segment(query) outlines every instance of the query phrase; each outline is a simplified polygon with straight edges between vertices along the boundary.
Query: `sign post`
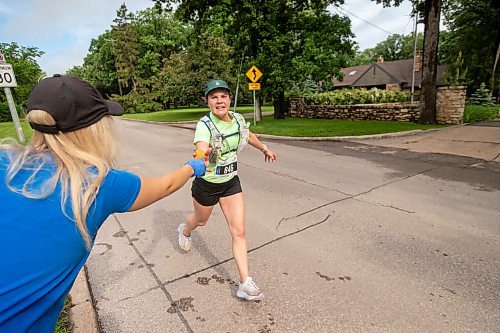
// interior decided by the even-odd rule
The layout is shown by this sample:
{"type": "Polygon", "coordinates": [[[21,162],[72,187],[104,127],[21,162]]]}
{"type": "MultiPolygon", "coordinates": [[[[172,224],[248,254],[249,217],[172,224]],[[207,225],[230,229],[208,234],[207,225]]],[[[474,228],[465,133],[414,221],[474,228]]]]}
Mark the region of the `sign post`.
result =
{"type": "Polygon", "coordinates": [[[20,143],[25,143],[25,139],[19,119],[13,98],[9,87],[16,87],[17,85],[12,65],[8,64],[4,61],[4,55],[0,52],[0,87],[3,87],[9,107],[10,112],[12,117],[14,126],[20,143]]]}
{"type": "Polygon", "coordinates": [[[256,82],[261,78],[263,74],[262,73],[254,64],[246,73],[246,75],[252,82],[253,83],[249,83],[249,90],[253,90],[254,108],[254,126],[256,123],[256,112],[257,114],[256,105],[256,90],[260,90],[260,83],[256,82]]]}

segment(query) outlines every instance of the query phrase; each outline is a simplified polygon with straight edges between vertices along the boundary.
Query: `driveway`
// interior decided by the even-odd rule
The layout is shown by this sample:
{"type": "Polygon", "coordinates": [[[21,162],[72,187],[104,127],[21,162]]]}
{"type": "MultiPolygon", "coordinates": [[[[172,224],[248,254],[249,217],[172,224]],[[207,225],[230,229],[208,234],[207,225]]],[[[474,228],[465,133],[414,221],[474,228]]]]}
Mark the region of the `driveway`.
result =
{"type": "Polygon", "coordinates": [[[371,140],[369,139],[363,139],[359,140],[353,139],[349,141],[385,147],[399,148],[414,152],[425,153],[437,153],[471,157],[488,161],[500,162],[500,120],[495,120],[469,125],[451,126],[451,127],[428,131],[418,134],[371,140]]]}

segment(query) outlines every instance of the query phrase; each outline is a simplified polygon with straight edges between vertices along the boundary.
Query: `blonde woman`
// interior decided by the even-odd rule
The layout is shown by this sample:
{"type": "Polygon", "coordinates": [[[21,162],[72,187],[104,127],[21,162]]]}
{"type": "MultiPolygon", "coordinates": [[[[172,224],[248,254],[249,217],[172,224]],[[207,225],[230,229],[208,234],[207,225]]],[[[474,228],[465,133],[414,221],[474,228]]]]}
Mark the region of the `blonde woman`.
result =
{"type": "Polygon", "coordinates": [[[80,79],[58,75],[43,80],[33,88],[27,103],[27,119],[34,130],[30,144],[25,147],[13,142],[0,144],[0,254],[2,263],[0,267],[0,332],[52,332],[66,297],[78,273],[87,259],[98,229],[110,214],[141,209],[171,194],[183,186],[191,176],[204,176],[206,166],[204,159],[191,160],[178,170],[156,178],[144,178],[115,168],[116,141],[111,116],[123,114],[123,109],[119,104],[105,100],[95,88],[80,79]]]}
{"type": "Polygon", "coordinates": [[[226,219],[232,239],[232,252],[239,272],[240,284],[235,296],[250,301],[263,299],[264,295],[253,280],[249,273],[245,226],[245,210],[244,199],[238,173],[237,155],[247,143],[262,152],[265,162],[272,162],[276,160],[276,154],[259,140],[257,136],[249,131],[249,126],[240,114],[228,111],[232,100],[230,90],[226,82],[222,80],[210,80],[205,87],[205,98],[210,110],[209,114],[201,118],[197,124],[193,142],[197,151],[210,154],[210,164],[205,176],[196,177],[192,184],[192,192],[194,212],[187,218],[186,222],[179,225],[178,230],[178,238],[179,246],[185,251],[190,251],[192,245],[191,232],[196,228],[206,224],[212,212],[214,205],[219,204],[226,219]]]}

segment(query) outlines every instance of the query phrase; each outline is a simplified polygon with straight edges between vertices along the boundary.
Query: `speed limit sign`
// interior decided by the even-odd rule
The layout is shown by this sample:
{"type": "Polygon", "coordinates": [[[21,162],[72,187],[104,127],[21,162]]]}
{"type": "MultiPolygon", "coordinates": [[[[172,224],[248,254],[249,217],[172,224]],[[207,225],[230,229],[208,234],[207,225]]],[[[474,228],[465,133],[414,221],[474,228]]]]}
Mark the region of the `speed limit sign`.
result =
{"type": "Polygon", "coordinates": [[[8,64],[0,64],[0,87],[16,87],[17,85],[13,70],[12,65],[8,64]]]}

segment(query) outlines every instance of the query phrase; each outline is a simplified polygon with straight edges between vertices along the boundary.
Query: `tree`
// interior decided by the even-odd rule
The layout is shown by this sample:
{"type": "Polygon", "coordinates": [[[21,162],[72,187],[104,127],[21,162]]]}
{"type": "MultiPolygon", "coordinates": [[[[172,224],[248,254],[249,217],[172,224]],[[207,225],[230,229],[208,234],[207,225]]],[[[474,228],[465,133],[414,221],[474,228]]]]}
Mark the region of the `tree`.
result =
{"type": "MultiPolygon", "coordinates": [[[[373,52],[374,54],[380,56],[381,54],[384,58],[384,60],[391,61],[404,59],[408,59],[413,57],[414,49],[414,39],[413,34],[404,35],[398,34],[393,34],[388,37],[385,41],[379,43],[374,47],[373,52]]],[[[420,32],[417,36],[417,49],[422,49],[423,43],[423,36],[420,32]]]]}
{"type": "Polygon", "coordinates": [[[139,51],[138,62],[140,77],[145,78],[154,76],[160,71],[163,61],[168,58],[171,54],[185,50],[189,42],[189,37],[192,30],[188,25],[175,18],[172,12],[161,7],[155,6],[155,7],[143,10],[135,14],[132,23],[134,29],[138,35],[138,45],[139,51]]]}
{"type": "Polygon", "coordinates": [[[120,8],[117,11],[117,17],[113,21],[116,25],[114,28],[114,38],[111,40],[113,48],[113,53],[116,59],[116,65],[118,77],[118,83],[125,87],[128,87],[131,81],[133,91],[137,91],[137,82],[139,77],[137,69],[139,54],[139,37],[137,31],[132,27],[133,14],[129,13],[125,4],[122,4],[120,8]]]}
{"type": "Polygon", "coordinates": [[[127,106],[127,112],[141,112],[159,110],[165,98],[163,96],[164,92],[153,89],[159,73],[165,60],[169,58],[171,54],[186,49],[192,28],[174,17],[172,12],[162,6],[150,8],[134,13],[128,13],[125,6],[121,6],[118,10],[114,25],[108,30],[91,41],[89,52],[85,58],[82,66],[72,68],[70,72],[93,84],[105,95],[112,96],[127,106]]]}
{"type": "MultiPolygon", "coordinates": [[[[437,75],[438,51],[439,27],[442,0],[424,0],[422,4],[419,0],[412,0],[415,9],[416,7],[420,12],[423,8],[423,12],[424,32],[422,70],[422,88],[420,104],[420,111],[419,122],[423,124],[432,124],[436,123],[436,101],[437,89],[436,85],[437,75]]],[[[399,6],[403,0],[374,0],[378,3],[382,3],[385,7],[390,5],[399,6]]]]}
{"type": "Polygon", "coordinates": [[[424,36],[422,76],[422,83],[421,81],[422,90],[420,102],[420,110],[419,123],[424,124],[436,124],[436,109],[437,89],[436,85],[437,79],[438,50],[439,30],[441,0],[425,0],[424,17],[424,36]]]}
{"type": "Polygon", "coordinates": [[[160,99],[168,108],[171,102],[176,106],[196,103],[199,104],[202,102],[201,93],[205,84],[209,79],[220,78],[225,80],[230,83],[234,83],[234,68],[231,56],[232,50],[224,41],[222,37],[216,37],[206,33],[193,41],[191,45],[184,51],[172,54],[165,62],[155,81],[154,88],[160,94],[160,99]]]}
{"type": "Polygon", "coordinates": [[[273,0],[222,2],[207,0],[181,0],[176,13],[185,20],[194,22],[196,31],[215,29],[212,21],[217,21],[228,43],[234,50],[233,59],[239,59],[241,54],[245,55],[245,69],[255,64],[264,74],[261,80],[263,88],[261,94],[266,97],[272,97],[275,107],[274,118],[284,118],[285,107],[284,102],[285,91],[293,87],[295,82],[301,82],[310,77],[315,81],[330,80],[332,76],[340,76],[340,68],[345,66],[349,57],[353,55],[353,43],[351,39],[350,20],[329,13],[326,6],[335,2],[343,4],[343,0],[336,1],[316,0],[297,0],[293,1],[273,0]]]}
{"type": "MultiPolygon", "coordinates": [[[[35,59],[45,54],[36,47],[19,46],[16,42],[9,43],[0,43],[0,51],[4,54],[7,63],[11,64],[16,77],[17,87],[11,89],[15,102],[19,104],[23,104],[26,102],[30,92],[33,87],[43,75],[44,73],[35,59]]],[[[4,94],[0,94],[0,101],[6,101],[4,94]]]]}
{"type": "Polygon", "coordinates": [[[114,36],[111,31],[107,31],[90,42],[89,53],[85,56],[82,68],[77,70],[78,77],[79,77],[92,84],[99,90],[107,95],[114,93],[118,93],[119,89],[116,65],[116,60],[113,53],[113,44],[114,36]]]}
{"type": "Polygon", "coordinates": [[[477,89],[482,82],[489,82],[489,87],[492,90],[499,85],[498,72],[498,56],[500,52],[500,2],[488,0],[455,0],[450,2],[449,6],[444,14],[449,30],[449,35],[446,39],[446,46],[447,50],[444,61],[451,63],[455,60],[459,53],[462,54],[464,65],[468,70],[467,80],[472,83],[470,90],[477,89]]]}
{"type": "MultiPolygon", "coordinates": [[[[379,56],[383,56],[384,60],[388,61],[392,61],[412,58],[414,51],[414,38],[413,34],[403,35],[397,34],[393,34],[383,41],[378,43],[374,48],[369,48],[362,51],[356,50],[356,56],[349,62],[349,66],[354,66],[376,62],[379,56]]],[[[423,33],[417,33],[417,49],[421,50],[423,46],[423,33]]]]}
{"type": "Polygon", "coordinates": [[[489,106],[493,106],[494,104],[491,97],[491,93],[489,89],[487,89],[485,83],[483,82],[475,92],[471,94],[470,98],[468,100],[469,103],[476,105],[489,106]]]}
{"type": "Polygon", "coordinates": [[[73,66],[73,67],[66,71],[65,75],[67,75],[80,78],[80,79],[84,79],[85,73],[85,69],[83,65],[76,65],[78,66],[73,66]]]}

